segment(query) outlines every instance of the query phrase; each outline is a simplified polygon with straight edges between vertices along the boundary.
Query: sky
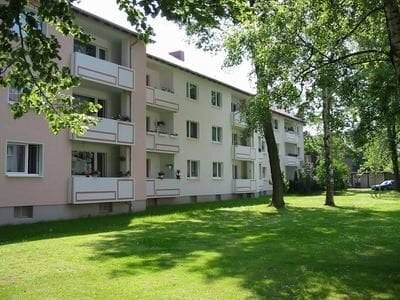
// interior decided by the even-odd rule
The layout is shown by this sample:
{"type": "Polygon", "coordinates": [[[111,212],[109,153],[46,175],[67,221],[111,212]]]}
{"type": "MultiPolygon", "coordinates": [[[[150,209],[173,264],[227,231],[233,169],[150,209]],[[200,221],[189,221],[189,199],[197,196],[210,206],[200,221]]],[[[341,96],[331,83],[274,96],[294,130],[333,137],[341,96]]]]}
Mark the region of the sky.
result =
{"type": "MultiPolygon", "coordinates": [[[[230,68],[222,68],[224,57],[224,53],[219,53],[215,55],[197,48],[188,42],[188,38],[183,30],[173,23],[159,17],[150,21],[150,23],[154,29],[156,35],[152,38],[156,42],[147,46],[147,52],[154,55],[171,60],[172,58],[167,53],[178,50],[183,50],[185,53],[185,66],[196,71],[247,91],[254,92],[254,86],[249,80],[249,75],[251,71],[251,67],[247,62],[239,66],[230,68]]],[[[121,26],[134,29],[126,19],[126,14],[118,9],[115,0],[81,0],[76,6],[121,26]]]]}

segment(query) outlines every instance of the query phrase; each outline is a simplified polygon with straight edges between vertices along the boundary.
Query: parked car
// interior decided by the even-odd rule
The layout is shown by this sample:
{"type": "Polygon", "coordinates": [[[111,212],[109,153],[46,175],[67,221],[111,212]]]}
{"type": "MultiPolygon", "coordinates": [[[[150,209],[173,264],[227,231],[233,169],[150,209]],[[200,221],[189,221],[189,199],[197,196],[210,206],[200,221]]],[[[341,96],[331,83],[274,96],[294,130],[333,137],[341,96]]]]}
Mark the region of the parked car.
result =
{"type": "Polygon", "coordinates": [[[373,185],[372,188],[374,190],[387,190],[394,189],[395,181],[393,180],[386,180],[381,183],[376,185],[373,185]]]}

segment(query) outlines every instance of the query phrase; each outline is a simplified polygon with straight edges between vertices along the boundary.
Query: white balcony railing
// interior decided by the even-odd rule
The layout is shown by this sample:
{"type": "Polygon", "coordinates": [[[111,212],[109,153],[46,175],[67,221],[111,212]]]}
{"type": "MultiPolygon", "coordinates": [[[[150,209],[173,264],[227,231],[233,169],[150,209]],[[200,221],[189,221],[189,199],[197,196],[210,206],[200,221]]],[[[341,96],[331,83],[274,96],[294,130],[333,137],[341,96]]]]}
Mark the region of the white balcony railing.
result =
{"type": "Polygon", "coordinates": [[[242,128],[247,126],[247,125],[242,114],[239,112],[232,112],[231,114],[232,122],[232,126],[242,127],[242,128]]]}
{"type": "Polygon", "coordinates": [[[180,148],[179,145],[179,139],[177,135],[170,134],[157,132],[147,132],[146,143],[146,147],[147,151],[153,152],[170,153],[178,153],[180,148]]]}
{"type": "Polygon", "coordinates": [[[131,90],[135,88],[134,81],[134,70],[108,61],[103,60],[77,52],[72,53],[71,65],[72,64],[71,68],[73,75],[81,77],[88,80],[115,87],[120,88],[124,90],[131,90]]]}
{"type": "Polygon", "coordinates": [[[299,136],[294,132],[290,131],[286,131],[285,134],[285,142],[287,142],[297,144],[299,140],[299,136]]]}
{"type": "Polygon", "coordinates": [[[134,144],[134,124],[129,122],[121,121],[117,120],[100,118],[99,123],[95,126],[89,127],[85,134],[81,136],[71,134],[71,139],[74,140],[87,141],[91,142],[113,144],[130,145],[134,144]]]}
{"type": "Polygon", "coordinates": [[[125,177],[120,178],[102,177],[94,177],[76,176],[72,176],[71,181],[71,202],[75,204],[102,203],[107,202],[122,202],[135,200],[134,178],[125,177]]]}
{"type": "Polygon", "coordinates": [[[176,197],[180,195],[180,180],[178,179],[147,179],[146,185],[147,197],[148,198],[157,198],[176,197]]]}
{"type": "Polygon", "coordinates": [[[146,92],[146,101],[148,105],[150,105],[158,107],[163,109],[170,110],[175,112],[179,110],[179,105],[177,101],[176,96],[173,92],[165,91],[155,88],[151,87],[147,87],[146,92]]]}
{"type": "Polygon", "coordinates": [[[298,156],[294,156],[286,155],[285,158],[285,165],[288,166],[294,166],[298,167],[300,164],[300,160],[298,156]]]}
{"type": "Polygon", "coordinates": [[[233,146],[233,159],[238,160],[255,160],[256,158],[256,149],[252,147],[248,146],[247,146],[235,145],[237,146],[233,146]]]}
{"type": "Polygon", "coordinates": [[[233,182],[233,192],[236,193],[249,193],[256,192],[257,181],[253,179],[234,179],[233,182]]]}

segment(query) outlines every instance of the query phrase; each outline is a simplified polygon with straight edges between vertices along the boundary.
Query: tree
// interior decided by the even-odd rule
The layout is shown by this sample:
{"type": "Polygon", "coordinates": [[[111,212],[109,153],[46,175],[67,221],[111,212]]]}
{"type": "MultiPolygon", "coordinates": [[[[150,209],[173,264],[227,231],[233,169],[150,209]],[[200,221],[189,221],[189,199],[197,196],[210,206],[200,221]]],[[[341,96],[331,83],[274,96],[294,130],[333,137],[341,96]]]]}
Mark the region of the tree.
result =
{"type": "Polygon", "coordinates": [[[71,2],[42,0],[35,13],[25,9],[28,1],[24,1],[9,1],[7,5],[3,5],[0,10],[0,86],[9,87],[20,91],[21,95],[19,101],[11,106],[14,118],[19,118],[30,110],[39,115],[43,115],[48,122],[52,131],[56,133],[63,128],[68,128],[75,133],[83,133],[91,125],[96,124],[97,119],[89,115],[100,107],[89,102],[81,103],[74,102],[72,97],[63,92],[75,86],[80,82],[76,77],[71,76],[69,69],[65,67],[60,69],[56,61],[60,59],[58,53],[60,46],[55,36],[46,37],[41,28],[41,20],[54,26],[62,33],[87,42],[89,38],[73,21],[73,15],[71,11],[71,2]]]}

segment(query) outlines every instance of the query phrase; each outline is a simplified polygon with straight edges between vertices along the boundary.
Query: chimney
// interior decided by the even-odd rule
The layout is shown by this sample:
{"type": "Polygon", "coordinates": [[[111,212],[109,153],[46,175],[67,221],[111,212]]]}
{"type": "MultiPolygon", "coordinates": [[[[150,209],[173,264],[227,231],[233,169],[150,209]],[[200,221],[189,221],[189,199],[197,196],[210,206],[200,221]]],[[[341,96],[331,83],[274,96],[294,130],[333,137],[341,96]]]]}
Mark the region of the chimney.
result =
{"type": "Polygon", "coordinates": [[[176,50],[178,51],[171,52],[168,54],[178,59],[179,61],[180,59],[183,63],[185,60],[185,54],[183,50],[176,50]]]}

